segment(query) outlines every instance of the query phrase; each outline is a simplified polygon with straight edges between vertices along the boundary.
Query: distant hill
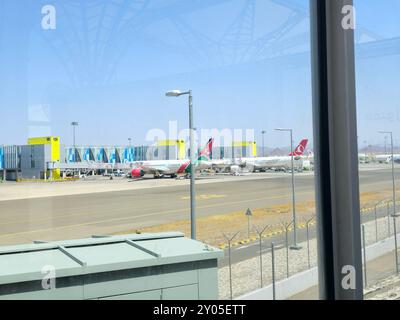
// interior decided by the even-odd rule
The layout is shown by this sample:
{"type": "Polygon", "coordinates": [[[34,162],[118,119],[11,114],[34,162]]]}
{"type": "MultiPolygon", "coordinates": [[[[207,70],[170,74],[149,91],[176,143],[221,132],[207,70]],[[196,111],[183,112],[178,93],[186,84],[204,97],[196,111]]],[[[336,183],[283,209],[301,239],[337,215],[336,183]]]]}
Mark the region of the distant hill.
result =
{"type": "MultiPolygon", "coordinates": [[[[363,148],[359,150],[359,153],[374,154],[385,154],[385,153],[389,154],[391,151],[390,146],[387,146],[385,151],[385,147],[383,146],[370,145],[368,146],[363,148]]],[[[394,153],[400,153],[400,147],[396,146],[394,146],[394,153]]]]}

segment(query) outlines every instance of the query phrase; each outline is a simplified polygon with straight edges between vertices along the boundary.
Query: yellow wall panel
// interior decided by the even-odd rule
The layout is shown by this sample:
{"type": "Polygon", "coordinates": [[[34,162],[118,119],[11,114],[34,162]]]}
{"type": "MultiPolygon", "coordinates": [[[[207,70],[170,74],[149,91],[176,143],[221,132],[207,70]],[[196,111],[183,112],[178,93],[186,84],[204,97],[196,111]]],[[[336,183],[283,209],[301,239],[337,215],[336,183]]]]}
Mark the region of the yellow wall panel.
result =
{"type": "MultiPolygon", "coordinates": [[[[29,138],[28,141],[28,145],[51,145],[51,161],[58,162],[60,161],[61,154],[60,145],[60,137],[57,137],[51,136],[49,137],[41,137],[29,138]]],[[[53,178],[57,179],[61,177],[60,169],[56,169],[52,171],[53,178]]]]}

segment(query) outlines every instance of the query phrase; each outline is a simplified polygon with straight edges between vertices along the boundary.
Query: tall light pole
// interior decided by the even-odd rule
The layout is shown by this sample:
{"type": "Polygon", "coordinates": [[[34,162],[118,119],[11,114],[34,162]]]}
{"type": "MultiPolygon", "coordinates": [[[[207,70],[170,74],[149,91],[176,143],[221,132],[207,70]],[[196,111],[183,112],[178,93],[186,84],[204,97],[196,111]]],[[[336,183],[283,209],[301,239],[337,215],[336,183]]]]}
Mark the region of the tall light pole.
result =
{"type": "Polygon", "coordinates": [[[131,143],[132,139],[130,138],[128,138],[129,146],[130,149],[131,147],[131,143]]]}
{"type": "Polygon", "coordinates": [[[80,124],[77,122],[72,122],[71,124],[73,128],[73,157],[74,162],[76,162],[76,127],[80,124]]]}
{"type": "Polygon", "coordinates": [[[262,133],[262,145],[263,150],[262,152],[264,158],[265,156],[265,146],[264,141],[265,143],[264,136],[266,132],[264,129],[261,133],[262,133]]]}
{"type": "Polygon", "coordinates": [[[181,90],[174,90],[166,93],[166,97],[179,97],[183,95],[188,95],[189,99],[189,120],[190,142],[190,205],[191,211],[190,215],[191,219],[191,238],[195,240],[196,238],[196,201],[195,178],[195,167],[194,169],[195,161],[194,133],[193,118],[193,98],[191,90],[184,92],[179,91],[181,90]]]}
{"type": "Polygon", "coordinates": [[[391,136],[390,137],[391,149],[391,153],[392,171],[392,184],[393,202],[393,216],[397,216],[396,211],[396,193],[395,184],[394,165],[394,156],[393,137],[393,132],[387,131],[380,131],[379,133],[387,135],[391,136]]]}
{"type": "Polygon", "coordinates": [[[387,136],[385,136],[384,139],[384,154],[387,154],[387,136]]]}
{"type": "Polygon", "coordinates": [[[291,161],[291,167],[292,189],[292,202],[293,224],[293,246],[291,246],[291,249],[296,250],[302,249],[301,248],[297,243],[297,230],[296,209],[295,189],[294,174],[294,164],[293,143],[293,130],[291,129],[277,128],[276,131],[289,132],[290,134],[290,139],[291,161]]]}

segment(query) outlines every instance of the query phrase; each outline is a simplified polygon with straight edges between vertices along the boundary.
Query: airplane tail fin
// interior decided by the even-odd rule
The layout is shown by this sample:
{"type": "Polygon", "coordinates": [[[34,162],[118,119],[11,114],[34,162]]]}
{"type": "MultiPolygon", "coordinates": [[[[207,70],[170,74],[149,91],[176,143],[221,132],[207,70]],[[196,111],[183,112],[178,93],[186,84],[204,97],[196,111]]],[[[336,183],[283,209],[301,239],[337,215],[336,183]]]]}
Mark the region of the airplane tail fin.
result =
{"type": "Polygon", "coordinates": [[[202,151],[201,150],[198,157],[198,161],[209,161],[211,158],[212,154],[212,150],[214,139],[212,138],[210,138],[205,147],[202,151]]]}
{"type": "MultiPolygon", "coordinates": [[[[205,161],[210,161],[212,153],[212,148],[214,140],[213,138],[210,138],[206,145],[204,149],[200,151],[197,159],[194,163],[195,166],[199,164],[200,162],[205,161]]],[[[187,163],[186,163],[182,166],[182,170],[180,168],[180,171],[183,171],[186,173],[190,173],[191,168],[191,164],[189,160],[187,163]]]]}
{"type": "Polygon", "coordinates": [[[301,156],[303,155],[308,143],[308,139],[303,139],[293,152],[290,153],[289,156],[297,156],[295,157],[301,156]]]}

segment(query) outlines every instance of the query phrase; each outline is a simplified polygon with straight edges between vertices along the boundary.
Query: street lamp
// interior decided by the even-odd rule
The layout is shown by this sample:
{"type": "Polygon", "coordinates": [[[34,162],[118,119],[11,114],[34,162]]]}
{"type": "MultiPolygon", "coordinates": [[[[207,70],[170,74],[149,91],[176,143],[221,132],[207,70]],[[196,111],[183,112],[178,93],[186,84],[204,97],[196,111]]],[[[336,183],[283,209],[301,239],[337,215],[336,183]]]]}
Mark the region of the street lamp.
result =
{"type": "Polygon", "coordinates": [[[130,137],[129,139],[128,137],[129,147],[131,147],[131,143],[132,139],[130,137]]]}
{"type": "Polygon", "coordinates": [[[393,139],[393,132],[387,131],[379,131],[379,133],[387,135],[390,135],[391,149],[392,175],[392,184],[393,202],[393,215],[394,217],[397,216],[396,211],[396,195],[395,184],[394,165],[394,158],[393,139]]]}
{"type": "Polygon", "coordinates": [[[169,97],[179,97],[183,95],[188,95],[189,99],[189,120],[190,142],[190,202],[191,214],[190,212],[191,218],[191,238],[195,240],[196,238],[196,202],[195,179],[195,171],[194,167],[195,161],[194,133],[193,118],[193,98],[191,90],[185,92],[181,92],[180,90],[167,91],[166,96],[169,97]]]}
{"type": "Polygon", "coordinates": [[[265,156],[265,147],[264,140],[264,136],[266,132],[264,129],[261,133],[262,133],[262,145],[263,150],[262,152],[264,158],[265,156]]]}
{"type": "Polygon", "coordinates": [[[276,131],[289,132],[290,134],[290,140],[291,160],[291,168],[292,188],[292,202],[293,222],[293,231],[294,229],[293,238],[294,243],[291,247],[291,249],[296,250],[302,249],[301,248],[297,243],[297,230],[296,209],[295,193],[294,172],[294,164],[293,143],[293,130],[291,129],[281,128],[277,128],[276,131]]]}
{"type": "Polygon", "coordinates": [[[385,136],[384,139],[384,151],[385,149],[384,153],[386,156],[387,152],[387,136],[385,136]]]}
{"type": "Polygon", "coordinates": [[[73,150],[74,148],[73,155],[73,161],[76,162],[76,127],[80,124],[77,122],[72,122],[71,124],[73,128],[73,150]]]}

